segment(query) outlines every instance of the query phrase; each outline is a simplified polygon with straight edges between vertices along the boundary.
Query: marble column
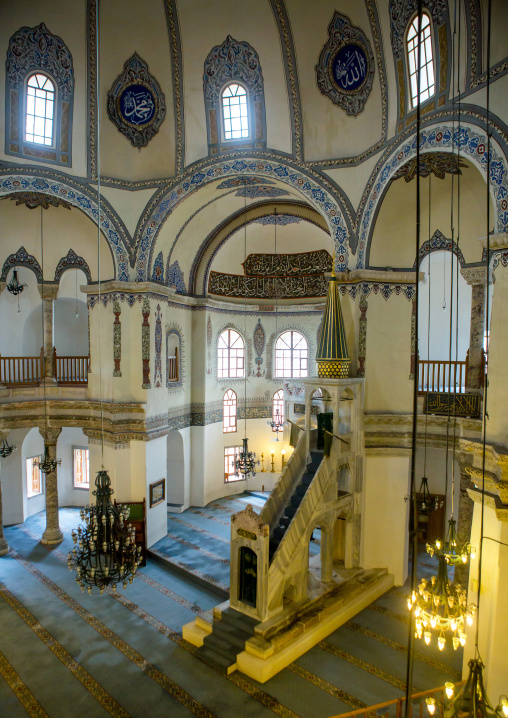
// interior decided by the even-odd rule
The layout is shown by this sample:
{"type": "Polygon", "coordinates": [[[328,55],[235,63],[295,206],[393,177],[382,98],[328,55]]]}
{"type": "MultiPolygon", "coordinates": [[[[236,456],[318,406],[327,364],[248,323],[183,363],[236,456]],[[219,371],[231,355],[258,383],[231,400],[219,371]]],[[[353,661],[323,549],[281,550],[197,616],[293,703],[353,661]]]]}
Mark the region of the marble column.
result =
{"type": "MultiPolygon", "coordinates": [[[[0,458],[0,557],[8,553],[9,547],[3,533],[3,525],[2,502],[1,479],[2,479],[1,472],[1,464],[2,462],[0,458]]],[[[0,431],[0,443],[5,439],[6,439],[9,433],[8,431],[0,431]]]]}
{"type": "MultiPolygon", "coordinates": [[[[58,482],[58,464],[54,471],[45,475],[46,515],[46,528],[43,534],[41,543],[45,544],[59,544],[63,539],[63,535],[59,525],[58,482]]],[[[57,441],[62,429],[60,428],[40,428],[39,430],[44,440],[45,448],[47,448],[49,458],[53,460],[57,458],[57,441]]]]}
{"type": "MultiPolygon", "coordinates": [[[[460,476],[460,487],[458,511],[457,530],[458,545],[461,546],[470,541],[473,516],[474,503],[468,493],[468,488],[473,488],[470,475],[467,472],[467,468],[471,463],[471,458],[467,457],[459,456],[460,476]]],[[[469,578],[470,562],[470,558],[466,564],[460,564],[455,567],[454,582],[459,583],[467,590],[469,578]]]]}
{"type": "Polygon", "coordinates": [[[44,339],[43,350],[43,382],[46,384],[56,384],[55,369],[54,346],[54,302],[57,297],[59,286],[58,284],[47,284],[38,285],[39,291],[43,304],[43,335],[44,339]]]}
{"type": "Polygon", "coordinates": [[[485,301],[487,280],[485,267],[461,268],[461,274],[472,289],[470,328],[470,339],[468,355],[468,375],[466,387],[469,390],[477,391],[481,389],[483,384],[483,350],[485,315],[485,301]]]}

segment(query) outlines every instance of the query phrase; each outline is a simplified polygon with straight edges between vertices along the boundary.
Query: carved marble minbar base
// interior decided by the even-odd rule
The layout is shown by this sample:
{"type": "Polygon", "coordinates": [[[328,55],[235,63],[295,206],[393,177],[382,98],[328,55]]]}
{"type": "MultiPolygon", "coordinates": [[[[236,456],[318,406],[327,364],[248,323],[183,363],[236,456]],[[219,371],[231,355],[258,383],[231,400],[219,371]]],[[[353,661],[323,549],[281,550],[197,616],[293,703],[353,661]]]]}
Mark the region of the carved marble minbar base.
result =
{"type": "MultiPolygon", "coordinates": [[[[238,670],[253,679],[264,683],[377,599],[393,587],[393,576],[382,569],[365,571],[360,569],[344,572],[350,576],[341,583],[321,584],[321,589],[304,601],[274,618],[255,625],[255,635],[246,641],[244,650],[237,655],[236,663],[228,667],[228,673],[238,670]]],[[[212,623],[221,619],[222,612],[229,607],[229,601],[226,602],[203,614],[182,628],[183,638],[196,646],[201,646],[205,637],[212,632],[212,623]]]]}

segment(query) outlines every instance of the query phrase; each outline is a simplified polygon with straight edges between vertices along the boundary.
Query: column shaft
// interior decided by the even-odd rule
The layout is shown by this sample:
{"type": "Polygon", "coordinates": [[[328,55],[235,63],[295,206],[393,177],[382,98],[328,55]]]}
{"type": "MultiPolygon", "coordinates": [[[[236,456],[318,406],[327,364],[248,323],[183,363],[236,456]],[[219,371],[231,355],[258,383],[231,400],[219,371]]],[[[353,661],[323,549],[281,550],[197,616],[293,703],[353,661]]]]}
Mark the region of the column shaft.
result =
{"type": "MultiPolygon", "coordinates": [[[[59,526],[58,479],[58,464],[54,471],[45,475],[46,509],[46,528],[43,534],[42,543],[47,544],[55,544],[60,543],[63,539],[63,535],[59,526]]],[[[62,428],[58,429],[50,429],[46,430],[40,429],[42,435],[48,452],[49,459],[56,459],[57,440],[62,428]]]]}
{"type": "Polygon", "coordinates": [[[470,389],[481,389],[483,382],[483,351],[484,329],[485,295],[485,284],[472,284],[470,335],[467,388],[470,389]]]}

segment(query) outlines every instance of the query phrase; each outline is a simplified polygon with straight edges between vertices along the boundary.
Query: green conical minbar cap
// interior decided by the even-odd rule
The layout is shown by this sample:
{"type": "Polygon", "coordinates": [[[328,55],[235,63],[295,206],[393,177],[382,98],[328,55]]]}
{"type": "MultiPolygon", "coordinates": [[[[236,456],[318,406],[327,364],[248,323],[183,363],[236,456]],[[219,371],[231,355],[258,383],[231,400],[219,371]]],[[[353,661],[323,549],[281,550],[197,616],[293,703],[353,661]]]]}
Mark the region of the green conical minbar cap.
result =
{"type": "Polygon", "coordinates": [[[338,286],[335,271],[332,270],[328,288],[326,307],[323,319],[321,335],[316,356],[319,377],[338,378],[348,377],[351,361],[348,354],[347,344],[338,286]]]}

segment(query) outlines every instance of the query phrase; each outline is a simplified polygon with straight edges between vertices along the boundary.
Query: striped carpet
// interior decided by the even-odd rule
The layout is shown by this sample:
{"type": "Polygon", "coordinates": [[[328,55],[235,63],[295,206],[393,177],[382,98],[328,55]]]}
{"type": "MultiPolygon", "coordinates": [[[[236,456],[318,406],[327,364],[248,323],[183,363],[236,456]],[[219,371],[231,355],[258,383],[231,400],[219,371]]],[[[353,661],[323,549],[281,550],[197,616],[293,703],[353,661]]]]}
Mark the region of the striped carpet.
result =
{"type": "MultiPolygon", "coordinates": [[[[66,555],[73,544],[69,532],[79,524],[78,509],[60,509],[60,520],[65,542],[56,548],[46,548],[39,543],[46,521],[43,512],[5,530],[11,551],[0,560],[0,716],[10,718],[21,716],[77,717],[114,716],[194,716],[225,718],[280,716],[287,718],[323,718],[400,696],[404,692],[407,628],[404,589],[393,589],[263,686],[237,673],[225,678],[194,657],[194,648],[181,638],[181,626],[222,600],[216,593],[229,587],[229,516],[250,502],[259,510],[263,500],[256,497],[236,496],[214,502],[205,508],[168,515],[168,536],[155,547],[162,553],[168,551],[178,573],[151,559],[125,591],[90,596],[81,592],[66,564],[66,555]],[[196,578],[211,577],[210,588],[181,574],[186,566],[196,578]]],[[[460,677],[461,655],[448,648],[442,654],[418,642],[414,673],[414,690],[429,688],[460,677]]],[[[318,534],[310,549],[319,552],[318,534]]]]}

